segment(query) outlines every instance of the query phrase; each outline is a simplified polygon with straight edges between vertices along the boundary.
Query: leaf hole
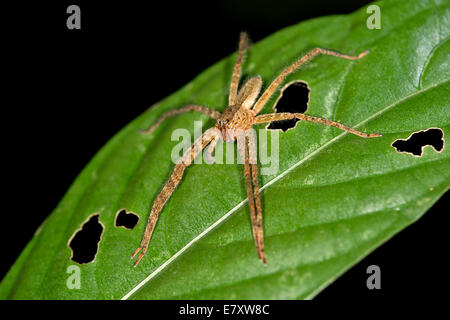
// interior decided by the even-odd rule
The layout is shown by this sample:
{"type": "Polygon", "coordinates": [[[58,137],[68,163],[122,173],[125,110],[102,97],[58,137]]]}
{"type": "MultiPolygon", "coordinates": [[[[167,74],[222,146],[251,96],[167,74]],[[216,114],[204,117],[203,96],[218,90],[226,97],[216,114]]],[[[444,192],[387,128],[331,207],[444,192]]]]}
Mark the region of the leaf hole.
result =
{"type": "Polygon", "coordinates": [[[426,146],[430,146],[437,152],[441,152],[444,147],[443,131],[439,128],[432,128],[424,130],[413,133],[406,139],[398,139],[393,142],[392,145],[398,153],[407,153],[413,156],[420,157],[423,155],[423,151],[426,146]]]}
{"type": "Polygon", "coordinates": [[[132,212],[127,212],[127,210],[126,209],[122,209],[117,212],[115,220],[115,227],[123,227],[130,230],[134,228],[137,224],[139,220],[139,216],[132,212]]]}
{"type": "MultiPolygon", "coordinates": [[[[310,89],[306,82],[300,81],[292,81],[284,86],[281,91],[281,93],[274,106],[276,113],[303,113],[307,111],[309,99],[309,95],[310,89]]],[[[297,122],[300,121],[297,119],[291,119],[287,120],[274,121],[267,126],[267,129],[272,130],[280,129],[284,132],[290,129],[295,127],[297,122]]]]}
{"type": "Polygon", "coordinates": [[[98,251],[98,243],[100,242],[101,238],[104,228],[99,219],[99,214],[93,214],[88,220],[82,224],[81,228],[76,231],[69,241],[69,246],[72,251],[72,255],[71,260],[77,263],[81,264],[85,264],[93,262],[98,251]]]}

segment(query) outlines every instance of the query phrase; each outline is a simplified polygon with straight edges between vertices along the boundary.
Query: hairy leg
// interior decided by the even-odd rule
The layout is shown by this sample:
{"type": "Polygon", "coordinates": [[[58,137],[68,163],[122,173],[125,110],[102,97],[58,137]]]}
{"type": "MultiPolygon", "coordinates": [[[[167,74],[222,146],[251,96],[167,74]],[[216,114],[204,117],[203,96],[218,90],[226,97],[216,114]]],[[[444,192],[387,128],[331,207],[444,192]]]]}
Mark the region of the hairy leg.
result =
{"type": "Polygon", "coordinates": [[[206,156],[207,163],[212,163],[215,161],[215,157],[213,155],[214,150],[220,137],[221,136],[217,135],[211,141],[207,149],[206,156]]]}
{"type": "Polygon", "coordinates": [[[273,94],[278,87],[283,81],[287,75],[291,74],[307,62],[320,54],[333,56],[345,59],[352,60],[356,60],[361,58],[366,55],[369,51],[365,51],[355,56],[348,55],[339,53],[334,51],[321,48],[315,48],[299,59],[294,63],[283,70],[279,76],[275,79],[261,96],[255,104],[252,110],[257,114],[258,114],[273,94]]]}
{"type": "Polygon", "coordinates": [[[200,112],[212,118],[217,120],[220,116],[220,112],[217,111],[204,106],[198,105],[188,105],[178,109],[170,110],[165,113],[151,126],[147,129],[141,131],[141,132],[146,133],[151,133],[156,130],[159,126],[166,118],[187,112],[192,111],[200,112]]]}
{"type": "Polygon", "coordinates": [[[247,48],[248,42],[248,37],[246,33],[242,32],[240,36],[239,46],[237,59],[234,67],[231,84],[230,83],[229,98],[229,105],[234,105],[236,99],[241,71],[241,66],[245,49],[247,48]]]}
{"type": "Polygon", "coordinates": [[[193,161],[197,154],[201,152],[216,135],[220,133],[216,128],[210,128],[201,137],[197,139],[191,147],[186,151],[181,159],[177,163],[170,177],[157,197],[152,207],[143,238],[140,245],[131,256],[132,260],[142,249],[142,251],[134,263],[135,268],[146,253],[151,237],[153,231],[157,222],[160,212],[174,191],[174,190],[181,180],[183,176],[185,168],[189,166],[193,161]]]}
{"type": "Polygon", "coordinates": [[[241,154],[244,158],[244,173],[246,180],[246,186],[249,204],[253,235],[259,258],[265,265],[266,259],[264,249],[264,238],[262,220],[262,208],[258,180],[258,170],[256,158],[256,143],[254,134],[244,134],[241,141],[243,140],[244,146],[239,145],[239,137],[238,140],[238,144],[241,154]]]}
{"type": "Polygon", "coordinates": [[[282,120],[293,119],[298,118],[296,119],[312,122],[318,123],[329,126],[332,126],[364,138],[380,137],[381,135],[380,133],[366,134],[368,133],[361,132],[352,128],[331,120],[326,119],[307,115],[299,113],[274,113],[272,114],[266,114],[255,117],[255,124],[263,123],[282,120]]]}

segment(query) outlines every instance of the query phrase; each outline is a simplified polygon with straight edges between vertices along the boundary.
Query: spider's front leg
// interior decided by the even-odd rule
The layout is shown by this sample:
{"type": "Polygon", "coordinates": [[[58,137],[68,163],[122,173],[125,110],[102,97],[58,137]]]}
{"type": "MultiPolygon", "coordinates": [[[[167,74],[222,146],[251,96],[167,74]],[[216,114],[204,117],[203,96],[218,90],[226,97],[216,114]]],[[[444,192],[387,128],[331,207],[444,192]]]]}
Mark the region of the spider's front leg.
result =
{"type": "Polygon", "coordinates": [[[181,108],[167,111],[151,126],[147,129],[141,130],[142,133],[151,133],[157,129],[163,121],[169,117],[184,113],[191,111],[194,111],[202,113],[212,118],[217,120],[220,116],[220,112],[217,111],[209,108],[205,106],[197,105],[188,105],[181,108]]]}
{"type": "Polygon", "coordinates": [[[265,114],[255,117],[255,124],[265,123],[275,121],[294,119],[304,120],[338,128],[342,130],[359,136],[365,138],[379,137],[383,135],[379,133],[365,133],[357,130],[353,128],[331,120],[307,115],[300,113],[273,113],[271,114],[265,114]]]}
{"type": "Polygon", "coordinates": [[[244,53],[248,46],[248,35],[244,32],[243,31],[240,35],[239,47],[238,52],[237,58],[235,63],[232,76],[232,80],[230,85],[229,94],[229,105],[234,105],[235,103],[238,91],[239,82],[241,71],[241,67],[243,59],[244,53]]]}
{"type": "Polygon", "coordinates": [[[251,129],[246,131],[237,138],[239,151],[244,160],[244,172],[246,180],[246,186],[250,211],[253,235],[258,254],[258,256],[265,265],[266,259],[264,249],[264,239],[262,219],[262,208],[258,180],[257,154],[256,141],[254,131],[251,129]]]}
{"type": "Polygon", "coordinates": [[[177,163],[170,177],[157,197],[152,207],[143,238],[140,245],[131,256],[131,260],[140,252],[141,252],[134,263],[134,267],[136,267],[146,253],[149,243],[160,213],[162,209],[174,191],[174,190],[181,180],[183,176],[185,168],[192,164],[195,157],[220,133],[217,128],[210,128],[199,138],[194,143],[184,154],[182,158],[177,163]]]}
{"type": "Polygon", "coordinates": [[[322,48],[315,48],[299,59],[291,65],[287,67],[282,71],[280,75],[276,77],[254,105],[252,110],[257,114],[259,113],[275,91],[281,84],[288,75],[294,72],[307,62],[319,55],[326,55],[348,60],[356,60],[360,59],[369,53],[367,50],[355,56],[340,53],[335,51],[322,48]]]}

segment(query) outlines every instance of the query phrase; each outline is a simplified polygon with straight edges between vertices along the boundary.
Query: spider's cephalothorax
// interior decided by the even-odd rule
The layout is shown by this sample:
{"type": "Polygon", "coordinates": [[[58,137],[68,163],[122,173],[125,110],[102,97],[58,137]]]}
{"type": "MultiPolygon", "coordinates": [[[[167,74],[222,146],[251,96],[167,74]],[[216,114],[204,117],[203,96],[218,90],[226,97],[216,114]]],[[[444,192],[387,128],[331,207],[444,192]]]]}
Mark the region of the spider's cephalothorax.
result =
{"type": "Polygon", "coordinates": [[[261,76],[251,77],[238,92],[238,87],[241,70],[241,65],[244,52],[247,46],[247,35],[243,32],[240,38],[238,55],[234,68],[229,93],[229,105],[222,114],[207,107],[199,105],[189,105],[175,110],[171,110],[162,115],[146,132],[151,133],[168,117],[188,111],[197,111],[205,114],[218,121],[216,125],[208,130],[199,138],[195,142],[177,163],[170,177],[157,197],[152,207],[143,238],[140,245],[131,256],[132,259],[140,252],[134,264],[135,267],[146,253],[151,237],[160,213],[165,204],[182,178],[185,168],[191,164],[196,155],[209,145],[210,151],[214,149],[218,139],[231,142],[236,140],[240,137],[244,143],[238,143],[239,154],[244,158],[244,171],[254,240],[260,260],[265,263],[264,241],[262,219],[262,208],[258,183],[258,169],[255,158],[256,150],[256,143],[253,135],[247,134],[254,124],[297,118],[298,119],[333,126],[361,137],[368,138],[381,136],[381,134],[367,134],[331,120],[316,117],[299,113],[280,113],[257,115],[286,77],[308,61],[320,54],[332,56],[350,60],[357,60],[366,55],[368,51],[363,52],[356,56],[352,56],[321,48],[315,48],[286,68],[277,76],[258,99],[262,84],[261,76]]]}
{"type": "Polygon", "coordinates": [[[227,142],[235,141],[238,134],[242,131],[249,130],[255,122],[255,111],[251,110],[257,98],[261,88],[262,81],[260,76],[249,79],[238,93],[233,105],[228,106],[218,119],[216,126],[216,128],[220,130],[222,139],[227,142]]]}

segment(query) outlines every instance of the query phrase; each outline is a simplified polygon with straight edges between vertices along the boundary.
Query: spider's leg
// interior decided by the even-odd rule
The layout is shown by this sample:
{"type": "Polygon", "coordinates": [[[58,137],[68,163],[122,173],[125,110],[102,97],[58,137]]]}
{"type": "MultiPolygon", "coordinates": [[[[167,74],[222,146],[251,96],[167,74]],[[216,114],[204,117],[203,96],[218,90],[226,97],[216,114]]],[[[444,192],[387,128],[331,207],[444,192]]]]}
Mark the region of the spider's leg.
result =
{"type": "Polygon", "coordinates": [[[258,256],[265,265],[266,259],[264,249],[264,240],[262,220],[262,208],[258,180],[258,171],[256,159],[256,143],[254,134],[252,130],[249,130],[244,133],[243,139],[244,147],[238,138],[238,144],[241,154],[244,158],[244,172],[246,180],[246,186],[250,210],[253,235],[258,254],[258,256]]]}
{"type": "Polygon", "coordinates": [[[230,85],[229,96],[229,105],[234,105],[236,99],[241,71],[241,66],[243,58],[244,53],[248,45],[248,37],[246,33],[242,32],[240,36],[239,46],[237,59],[235,64],[232,76],[232,80],[230,85]]]}
{"type": "Polygon", "coordinates": [[[166,118],[190,111],[194,111],[202,113],[212,118],[217,120],[220,116],[220,112],[217,111],[204,106],[198,105],[188,105],[181,108],[167,111],[151,126],[147,129],[141,130],[142,133],[151,133],[159,127],[159,126],[166,118]]]}
{"type": "Polygon", "coordinates": [[[199,138],[194,143],[184,154],[182,158],[177,163],[170,177],[157,197],[152,207],[143,238],[140,245],[131,256],[132,260],[142,249],[142,251],[134,263],[135,268],[146,253],[151,237],[153,231],[157,222],[160,213],[165,204],[170,197],[181,180],[185,169],[187,167],[192,163],[197,154],[201,152],[216,135],[221,133],[215,128],[210,128],[199,138]]]}
{"type": "Polygon", "coordinates": [[[258,114],[275,91],[281,83],[282,83],[286,76],[294,72],[301,66],[307,62],[320,54],[333,56],[345,59],[352,60],[356,60],[361,58],[366,55],[369,51],[364,51],[356,56],[352,56],[321,48],[315,48],[299,59],[291,65],[285,68],[277,78],[275,78],[271,84],[261,96],[255,104],[252,110],[257,114],[258,114]]]}
{"type": "Polygon", "coordinates": [[[256,214],[256,220],[253,226],[253,232],[256,239],[257,237],[257,245],[258,255],[264,264],[266,263],[266,259],[264,249],[264,238],[262,220],[262,208],[258,180],[258,169],[256,159],[256,142],[254,136],[250,136],[247,140],[248,140],[248,148],[250,156],[250,164],[252,177],[253,187],[253,195],[255,200],[256,214]]]}
{"type": "Polygon", "coordinates": [[[220,135],[218,135],[214,137],[213,138],[208,146],[206,154],[206,159],[207,163],[213,163],[215,160],[215,156],[214,158],[213,153],[219,139],[220,135]]]}
{"type": "Polygon", "coordinates": [[[329,126],[332,126],[364,138],[379,137],[383,135],[379,133],[366,134],[368,133],[361,132],[352,128],[331,120],[326,119],[307,115],[299,113],[274,113],[270,114],[265,114],[255,117],[255,124],[282,120],[293,119],[297,118],[297,119],[306,121],[313,122],[329,126]]]}

